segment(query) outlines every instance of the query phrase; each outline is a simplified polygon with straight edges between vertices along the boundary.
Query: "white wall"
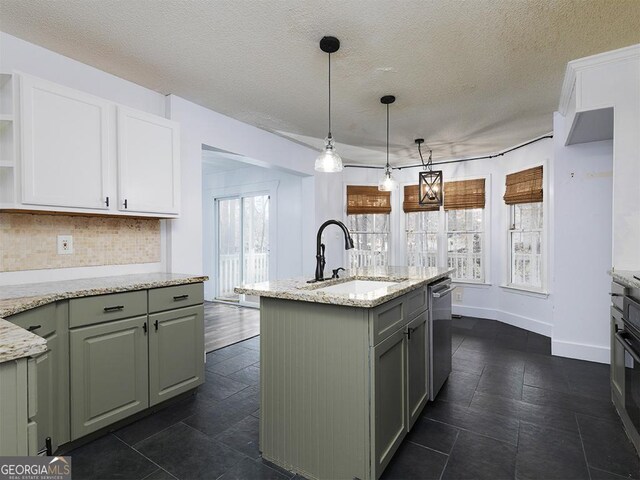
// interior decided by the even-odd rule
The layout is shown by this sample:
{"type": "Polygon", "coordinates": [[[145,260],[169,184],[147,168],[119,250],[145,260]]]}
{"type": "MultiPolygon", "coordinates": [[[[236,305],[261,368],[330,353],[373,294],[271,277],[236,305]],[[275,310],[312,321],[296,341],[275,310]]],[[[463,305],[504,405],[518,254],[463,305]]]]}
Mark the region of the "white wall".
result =
{"type": "MultiPolygon", "coordinates": [[[[138,85],[7,34],[0,32],[0,72],[9,73],[16,71],[32,75],[92,94],[127,106],[161,116],[165,115],[165,97],[161,94],[142,87],[138,85]]],[[[166,270],[166,222],[162,220],[162,260],[157,263],[110,266],[85,267],[62,269],[51,269],[0,273],[0,285],[60,280],[64,279],[164,271],[166,270]]]]}
{"type": "MultiPolygon", "coordinates": [[[[313,175],[314,161],[318,153],[313,150],[255,127],[248,125],[170,94],[168,98],[168,112],[171,119],[181,123],[182,212],[180,218],[171,222],[171,233],[169,251],[169,269],[174,272],[203,273],[202,176],[202,144],[243,156],[258,166],[305,175],[313,175]]],[[[303,197],[302,207],[305,212],[314,210],[313,196],[308,194],[303,197]]],[[[303,258],[310,258],[314,255],[308,241],[304,241],[303,246],[303,258]]],[[[314,184],[307,180],[305,187],[308,191],[313,191],[314,184]]],[[[304,237],[308,238],[310,233],[305,230],[304,237]]]]}
{"type": "Polygon", "coordinates": [[[555,265],[553,283],[553,331],[552,354],[609,363],[609,291],[611,278],[606,272],[611,268],[613,176],[613,141],[603,141],[570,146],[563,146],[563,133],[567,127],[564,116],[556,114],[554,118],[555,139],[553,185],[555,199],[552,232],[555,251],[555,265]]]}
{"type": "MultiPolygon", "coordinates": [[[[252,166],[234,170],[203,175],[203,189],[204,271],[212,280],[217,277],[214,253],[215,236],[217,231],[214,221],[214,198],[258,191],[265,191],[271,193],[270,252],[270,278],[277,279],[305,276],[313,278],[314,270],[307,261],[308,270],[303,269],[303,201],[303,177],[278,170],[252,166]]],[[[212,300],[215,295],[214,280],[205,283],[205,298],[212,300]]]]}

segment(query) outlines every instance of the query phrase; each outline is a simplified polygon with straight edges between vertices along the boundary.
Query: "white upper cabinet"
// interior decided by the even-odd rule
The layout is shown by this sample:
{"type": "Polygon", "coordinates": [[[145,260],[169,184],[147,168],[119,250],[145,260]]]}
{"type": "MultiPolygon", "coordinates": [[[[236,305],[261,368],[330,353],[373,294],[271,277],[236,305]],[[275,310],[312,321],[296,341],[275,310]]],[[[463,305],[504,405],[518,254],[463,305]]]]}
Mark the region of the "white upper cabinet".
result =
{"type": "Polygon", "coordinates": [[[109,111],[112,105],[104,100],[78,91],[28,76],[22,76],[20,84],[21,150],[22,203],[30,205],[55,206],[88,209],[107,209],[110,179],[109,174],[110,151],[109,138],[109,111]]]}
{"type": "Polygon", "coordinates": [[[25,74],[0,74],[0,176],[0,210],[20,210],[167,218],[176,218],[180,212],[180,171],[179,124],[163,117],[135,110],[98,97],[25,74]]]}
{"type": "Polygon", "coordinates": [[[119,106],[117,115],[118,161],[118,209],[124,212],[159,214],[179,214],[179,191],[179,129],[176,123],[167,119],[119,106]]]}

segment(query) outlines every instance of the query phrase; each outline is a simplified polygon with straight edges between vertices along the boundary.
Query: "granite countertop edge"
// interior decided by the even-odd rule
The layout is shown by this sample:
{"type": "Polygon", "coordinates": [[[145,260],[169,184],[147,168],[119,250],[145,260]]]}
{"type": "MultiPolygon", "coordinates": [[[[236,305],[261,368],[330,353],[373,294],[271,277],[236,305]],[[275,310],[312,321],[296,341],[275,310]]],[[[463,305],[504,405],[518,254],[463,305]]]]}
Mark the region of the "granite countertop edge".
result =
{"type": "Polygon", "coordinates": [[[607,271],[612,277],[616,281],[630,288],[640,289],[640,280],[634,278],[634,275],[640,275],[637,271],[627,271],[621,270],[611,271],[607,271]]]}
{"type": "MultiPolygon", "coordinates": [[[[377,295],[373,298],[354,298],[345,294],[325,293],[314,290],[313,284],[307,285],[305,279],[296,279],[241,286],[234,289],[236,293],[272,298],[335,305],[348,306],[360,308],[373,308],[418,288],[425,286],[450,275],[453,269],[435,269],[422,275],[411,275],[399,282],[399,286],[389,287],[389,292],[377,295]]],[[[407,274],[397,270],[392,272],[386,273],[374,268],[369,271],[365,269],[360,269],[354,272],[350,272],[338,280],[326,280],[320,288],[356,279],[377,280],[390,280],[407,276],[407,274]]]]}
{"type": "Polygon", "coordinates": [[[168,274],[134,274],[114,277],[102,277],[87,279],[62,281],[23,285],[3,286],[0,293],[0,363],[38,355],[46,351],[46,340],[39,336],[8,321],[6,317],[48,304],[56,301],[83,297],[157,288],[203,282],[207,280],[208,276],[198,275],[168,274]],[[74,283],[98,283],[102,282],[108,284],[102,286],[98,285],[87,288],[74,288],[74,283]],[[10,295],[12,291],[17,292],[29,292],[30,285],[34,286],[32,294],[21,296],[10,295]],[[115,281],[120,283],[110,284],[107,283],[115,281]],[[70,286],[65,289],[65,283],[70,286]],[[48,287],[51,291],[46,293],[48,287]]]}

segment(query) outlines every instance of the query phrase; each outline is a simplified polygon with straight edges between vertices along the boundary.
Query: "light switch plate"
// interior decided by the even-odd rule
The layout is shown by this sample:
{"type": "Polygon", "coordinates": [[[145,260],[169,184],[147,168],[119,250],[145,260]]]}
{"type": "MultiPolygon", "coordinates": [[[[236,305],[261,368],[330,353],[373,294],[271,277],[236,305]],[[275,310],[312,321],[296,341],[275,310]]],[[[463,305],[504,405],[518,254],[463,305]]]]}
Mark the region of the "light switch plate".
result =
{"type": "Polygon", "coordinates": [[[74,253],[73,246],[73,237],[70,235],[58,235],[57,240],[57,253],[60,255],[66,255],[74,253]]]}

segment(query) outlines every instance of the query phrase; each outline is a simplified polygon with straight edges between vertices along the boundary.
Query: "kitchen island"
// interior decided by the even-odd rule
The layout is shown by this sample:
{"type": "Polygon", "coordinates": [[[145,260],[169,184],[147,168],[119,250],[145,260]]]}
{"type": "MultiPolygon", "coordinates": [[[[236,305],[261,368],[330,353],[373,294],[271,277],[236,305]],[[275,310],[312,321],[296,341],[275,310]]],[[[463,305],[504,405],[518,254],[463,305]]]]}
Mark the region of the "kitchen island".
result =
{"type": "Polygon", "coordinates": [[[427,286],[447,277],[451,269],[404,267],[383,267],[352,270],[343,278],[311,283],[303,279],[268,282],[235,288],[237,293],[261,296],[261,382],[260,449],[264,458],[284,468],[314,479],[343,478],[378,479],[424,407],[428,398],[428,326],[429,302],[427,286]]]}

